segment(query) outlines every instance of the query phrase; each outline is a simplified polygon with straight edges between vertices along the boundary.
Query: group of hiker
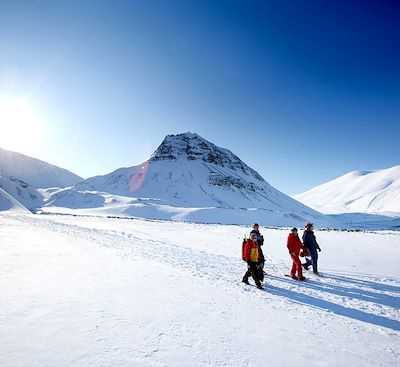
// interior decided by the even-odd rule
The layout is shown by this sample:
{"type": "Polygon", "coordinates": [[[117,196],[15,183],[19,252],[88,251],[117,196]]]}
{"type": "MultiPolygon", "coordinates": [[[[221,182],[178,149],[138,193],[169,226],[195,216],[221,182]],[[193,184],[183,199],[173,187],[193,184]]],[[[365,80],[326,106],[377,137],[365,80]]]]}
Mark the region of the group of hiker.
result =
{"type": "MultiPolygon", "coordinates": [[[[314,275],[319,275],[317,263],[318,263],[318,252],[322,250],[316,240],[312,223],[306,223],[301,242],[298,233],[297,227],[292,228],[287,239],[287,246],[292,262],[290,277],[295,280],[302,281],[307,280],[303,275],[302,267],[307,270],[312,266],[314,275]],[[300,257],[305,257],[305,263],[301,263],[300,257]]],[[[253,278],[257,288],[263,289],[262,283],[265,275],[264,268],[265,258],[262,249],[264,242],[264,237],[260,233],[258,223],[254,223],[248,239],[244,239],[242,247],[242,258],[247,264],[247,270],[243,277],[242,282],[248,284],[250,275],[253,278]]]]}

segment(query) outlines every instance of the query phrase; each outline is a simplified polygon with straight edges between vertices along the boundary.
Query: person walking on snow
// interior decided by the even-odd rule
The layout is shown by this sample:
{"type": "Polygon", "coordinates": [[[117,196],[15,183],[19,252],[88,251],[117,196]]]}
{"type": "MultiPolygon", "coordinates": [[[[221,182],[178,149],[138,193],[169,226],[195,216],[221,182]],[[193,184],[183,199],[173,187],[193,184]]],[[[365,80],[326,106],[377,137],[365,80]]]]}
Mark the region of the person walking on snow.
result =
{"type": "Polygon", "coordinates": [[[255,282],[258,289],[263,289],[261,282],[258,276],[257,265],[260,259],[259,248],[257,242],[257,235],[254,233],[252,233],[249,238],[244,245],[242,257],[247,263],[248,268],[246,272],[243,277],[242,282],[250,285],[249,280],[250,275],[252,276],[255,282]]]}
{"type": "Polygon", "coordinates": [[[258,277],[262,282],[264,279],[264,268],[265,258],[261,247],[264,243],[264,239],[263,235],[260,234],[259,229],[259,224],[254,222],[253,227],[253,228],[250,233],[250,237],[252,234],[256,234],[257,238],[257,243],[259,251],[260,258],[258,263],[257,266],[258,273],[258,277]]]}
{"type": "MultiPolygon", "coordinates": [[[[317,265],[318,257],[317,249],[320,253],[321,249],[316,240],[316,238],[313,231],[313,224],[311,223],[307,223],[302,238],[304,246],[307,248],[310,254],[312,261],[313,273],[317,275],[319,275],[319,274],[317,265]]],[[[303,265],[307,270],[309,265],[308,263],[304,265],[303,265]]]]}
{"type": "Polygon", "coordinates": [[[287,240],[287,247],[293,263],[290,275],[292,279],[303,281],[306,279],[302,274],[302,266],[301,262],[299,258],[299,253],[303,246],[299,238],[297,228],[292,228],[287,240]],[[297,271],[297,276],[295,275],[297,271]]]}

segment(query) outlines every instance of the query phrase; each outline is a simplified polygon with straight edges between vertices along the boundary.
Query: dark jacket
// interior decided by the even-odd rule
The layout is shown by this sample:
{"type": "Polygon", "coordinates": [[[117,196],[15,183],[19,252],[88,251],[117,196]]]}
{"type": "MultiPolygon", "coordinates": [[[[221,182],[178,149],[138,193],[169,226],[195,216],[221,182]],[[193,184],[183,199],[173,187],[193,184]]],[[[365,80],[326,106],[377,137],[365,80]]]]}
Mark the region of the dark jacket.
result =
{"type": "Polygon", "coordinates": [[[314,253],[318,250],[316,249],[320,250],[320,248],[316,240],[316,238],[313,231],[309,231],[308,230],[304,231],[302,238],[304,246],[307,247],[310,252],[310,253],[314,253]]]}

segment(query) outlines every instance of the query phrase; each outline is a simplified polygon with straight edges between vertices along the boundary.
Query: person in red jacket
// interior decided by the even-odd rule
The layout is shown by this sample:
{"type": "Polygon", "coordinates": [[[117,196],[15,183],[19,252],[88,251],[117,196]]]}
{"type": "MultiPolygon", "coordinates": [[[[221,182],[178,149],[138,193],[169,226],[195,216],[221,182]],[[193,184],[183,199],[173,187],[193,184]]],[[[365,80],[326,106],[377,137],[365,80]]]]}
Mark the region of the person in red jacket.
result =
{"type": "Polygon", "coordinates": [[[299,253],[303,246],[301,240],[299,239],[298,232],[297,228],[292,228],[291,232],[288,237],[287,242],[287,246],[290,255],[293,262],[291,271],[290,275],[292,279],[298,280],[302,281],[306,279],[302,274],[302,267],[301,262],[299,258],[299,253]],[[295,275],[297,271],[297,276],[295,275]]]}
{"type": "Polygon", "coordinates": [[[244,244],[242,256],[243,260],[247,262],[248,267],[247,271],[243,277],[242,282],[248,284],[250,284],[248,280],[251,274],[255,282],[258,289],[263,289],[261,282],[258,276],[257,265],[260,260],[260,256],[259,249],[257,241],[257,234],[251,232],[250,239],[246,240],[246,243],[244,244]]]}

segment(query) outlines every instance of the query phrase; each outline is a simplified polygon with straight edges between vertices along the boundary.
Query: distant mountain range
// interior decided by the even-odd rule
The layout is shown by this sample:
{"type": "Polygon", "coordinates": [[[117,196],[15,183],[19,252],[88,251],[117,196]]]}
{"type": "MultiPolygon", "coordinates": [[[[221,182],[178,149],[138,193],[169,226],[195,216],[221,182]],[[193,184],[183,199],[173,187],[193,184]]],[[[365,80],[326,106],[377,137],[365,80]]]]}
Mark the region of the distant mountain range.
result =
{"type": "Polygon", "coordinates": [[[396,213],[400,215],[400,165],[386,169],[371,171],[354,171],[346,174],[336,179],[313,188],[306,192],[292,196],[297,200],[323,213],[329,214],[348,213],[362,213],[389,214],[396,213]]]}
{"type": "Polygon", "coordinates": [[[71,172],[30,157],[0,149],[0,210],[37,211],[64,213],[121,216],[231,224],[249,224],[256,221],[270,226],[303,226],[306,221],[314,222],[316,226],[376,228],[400,228],[400,165],[384,170],[363,172],[355,171],[291,198],[273,187],[229,150],[217,146],[196,134],[185,133],[176,135],[168,135],[147,162],[136,166],[118,169],[108,174],[84,180],[71,172]]]}
{"type": "Polygon", "coordinates": [[[73,186],[78,182],[82,180],[82,178],[67,170],[50,164],[40,160],[25,155],[0,148],[0,176],[5,178],[14,177],[27,183],[36,188],[63,187],[73,186]]]}

